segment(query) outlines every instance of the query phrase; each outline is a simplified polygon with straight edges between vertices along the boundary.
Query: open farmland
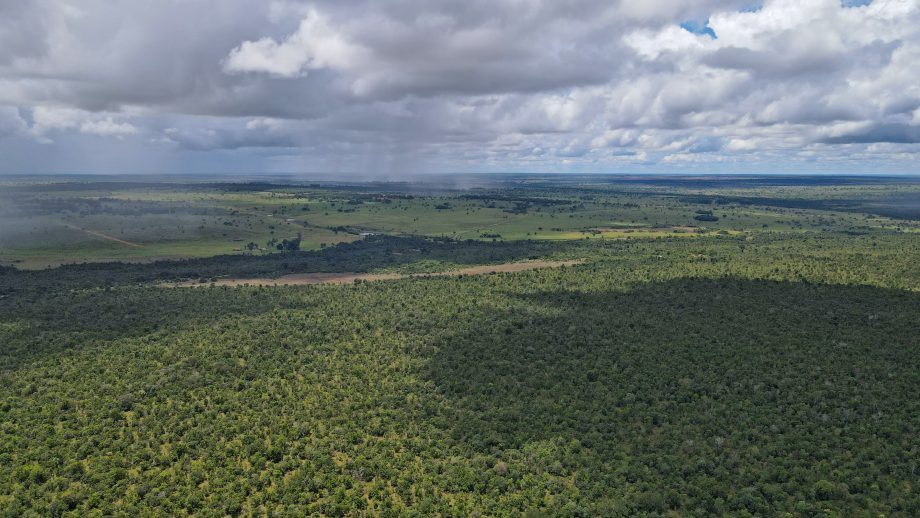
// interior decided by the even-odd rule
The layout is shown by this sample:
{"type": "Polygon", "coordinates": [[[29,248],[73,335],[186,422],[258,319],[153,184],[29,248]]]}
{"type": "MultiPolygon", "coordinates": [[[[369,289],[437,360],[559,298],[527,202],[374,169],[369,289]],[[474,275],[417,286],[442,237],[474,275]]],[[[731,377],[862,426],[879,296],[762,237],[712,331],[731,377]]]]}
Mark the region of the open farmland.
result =
{"type": "Polygon", "coordinates": [[[400,185],[367,186],[230,183],[201,183],[182,188],[169,183],[136,183],[93,181],[13,185],[1,190],[3,226],[0,230],[0,262],[31,268],[86,261],[148,261],[158,259],[204,257],[226,254],[263,254],[276,252],[279,242],[300,236],[299,249],[313,250],[375,234],[485,240],[549,240],[693,237],[716,234],[739,235],[754,232],[882,231],[915,232],[920,227],[913,218],[893,218],[885,214],[902,209],[920,194],[917,183],[868,184],[863,192],[850,184],[842,193],[800,186],[794,198],[776,200],[791,188],[765,187],[754,193],[727,185],[722,190],[676,181],[661,186],[614,178],[609,184],[557,185],[530,187],[523,180],[498,183],[496,187],[467,190],[450,190],[433,186],[420,190],[400,191],[400,185]]]}

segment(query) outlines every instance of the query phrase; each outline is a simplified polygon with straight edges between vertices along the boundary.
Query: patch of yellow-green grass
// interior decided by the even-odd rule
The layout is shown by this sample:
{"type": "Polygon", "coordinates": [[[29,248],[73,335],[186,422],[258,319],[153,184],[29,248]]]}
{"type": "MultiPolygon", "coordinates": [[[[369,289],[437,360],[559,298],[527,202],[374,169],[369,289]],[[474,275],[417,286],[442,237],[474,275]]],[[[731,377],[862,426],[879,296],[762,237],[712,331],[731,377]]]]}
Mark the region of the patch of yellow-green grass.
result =
{"type": "Polygon", "coordinates": [[[12,321],[0,322],[0,335],[7,333],[15,333],[27,330],[29,327],[29,322],[22,320],[16,320],[12,321]]]}
{"type": "Polygon", "coordinates": [[[701,231],[685,229],[659,229],[641,228],[639,229],[627,229],[617,230],[607,229],[600,231],[583,231],[539,232],[526,237],[531,239],[550,240],[603,239],[608,240],[637,239],[664,238],[688,238],[717,235],[743,235],[745,232],[734,230],[709,230],[701,231]]]}

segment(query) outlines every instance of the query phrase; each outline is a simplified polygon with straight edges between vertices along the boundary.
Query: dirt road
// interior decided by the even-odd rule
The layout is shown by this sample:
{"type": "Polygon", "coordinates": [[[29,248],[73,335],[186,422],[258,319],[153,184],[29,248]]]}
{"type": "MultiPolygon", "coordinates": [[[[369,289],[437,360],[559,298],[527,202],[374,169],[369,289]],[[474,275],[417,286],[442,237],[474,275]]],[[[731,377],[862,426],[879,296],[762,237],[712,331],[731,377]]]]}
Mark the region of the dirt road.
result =
{"type": "Polygon", "coordinates": [[[87,229],[82,228],[74,225],[65,223],[64,225],[69,228],[83,232],[93,236],[118,243],[123,244],[127,246],[138,248],[143,248],[143,245],[127,241],[99,232],[87,229]]]}
{"type": "Polygon", "coordinates": [[[493,273],[515,272],[580,264],[583,260],[555,261],[537,261],[532,261],[476,266],[449,271],[418,274],[380,273],[311,273],[286,275],[278,278],[232,278],[220,279],[207,283],[192,281],[165,284],[162,286],[173,287],[230,286],[239,286],[243,285],[258,286],[306,285],[325,284],[350,284],[357,280],[366,281],[374,281],[391,280],[414,277],[458,276],[463,275],[483,275],[493,273]]]}

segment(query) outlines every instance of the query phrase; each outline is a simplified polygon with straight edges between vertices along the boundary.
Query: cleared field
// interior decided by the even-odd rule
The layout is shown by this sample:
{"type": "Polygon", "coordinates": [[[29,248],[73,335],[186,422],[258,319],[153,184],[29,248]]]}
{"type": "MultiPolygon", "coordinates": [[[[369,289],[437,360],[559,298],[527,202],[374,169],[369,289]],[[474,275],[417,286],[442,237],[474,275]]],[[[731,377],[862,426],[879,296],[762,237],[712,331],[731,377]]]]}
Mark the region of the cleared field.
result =
{"type": "Polygon", "coordinates": [[[236,278],[220,279],[206,283],[191,281],[185,282],[160,284],[165,287],[247,286],[278,286],[332,284],[348,284],[358,281],[378,281],[417,277],[459,276],[464,275],[485,275],[495,273],[508,273],[575,265],[584,262],[580,260],[570,260],[568,261],[531,261],[477,266],[448,271],[414,274],[384,273],[310,273],[286,275],[276,278],[256,278],[244,279],[236,278]]]}

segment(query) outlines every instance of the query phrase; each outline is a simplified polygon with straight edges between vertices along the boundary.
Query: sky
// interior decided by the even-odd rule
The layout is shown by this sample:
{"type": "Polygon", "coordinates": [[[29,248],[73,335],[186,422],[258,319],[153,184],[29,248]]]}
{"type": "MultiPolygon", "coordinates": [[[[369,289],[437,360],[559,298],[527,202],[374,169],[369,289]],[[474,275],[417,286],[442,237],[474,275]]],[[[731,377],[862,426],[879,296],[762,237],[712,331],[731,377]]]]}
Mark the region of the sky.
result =
{"type": "Polygon", "coordinates": [[[920,0],[463,0],[156,0],[0,0],[0,173],[352,173],[390,179],[406,174],[467,172],[738,173],[920,173],[920,0]]]}

